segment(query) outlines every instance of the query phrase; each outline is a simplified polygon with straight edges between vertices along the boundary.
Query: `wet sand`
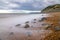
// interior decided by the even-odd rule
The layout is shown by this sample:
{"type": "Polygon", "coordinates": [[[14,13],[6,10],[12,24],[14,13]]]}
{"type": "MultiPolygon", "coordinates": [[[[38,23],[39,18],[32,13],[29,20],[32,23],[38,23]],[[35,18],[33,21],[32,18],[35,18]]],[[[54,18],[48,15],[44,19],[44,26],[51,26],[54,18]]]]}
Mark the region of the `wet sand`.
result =
{"type": "Polygon", "coordinates": [[[41,19],[44,17],[50,17],[49,14],[32,14],[30,15],[26,15],[22,16],[24,15],[20,16],[17,16],[5,18],[0,18],[0,39],[3,40],[44,40],[45,36],[50,35],[48,34],[52,33],[52,30],[45,30],[46,26],[45,28],[45,25],[41,25],[46,23],[48,23],[43,21],[45,20],[42,21],[41,19]]]}

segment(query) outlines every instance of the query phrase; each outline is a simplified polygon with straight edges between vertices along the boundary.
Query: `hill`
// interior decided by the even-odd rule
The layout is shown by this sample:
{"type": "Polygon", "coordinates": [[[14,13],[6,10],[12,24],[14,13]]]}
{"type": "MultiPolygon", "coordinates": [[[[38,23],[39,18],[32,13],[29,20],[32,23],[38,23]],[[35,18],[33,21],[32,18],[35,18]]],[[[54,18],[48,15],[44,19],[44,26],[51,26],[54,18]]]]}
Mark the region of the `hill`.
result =
{"type": "Polygon", "coordinates": [[[60,4],[54,4],[56,5],[51,5],[43,9],[41,12],[45,13],[48,12],[60,12],[60,4]]]}

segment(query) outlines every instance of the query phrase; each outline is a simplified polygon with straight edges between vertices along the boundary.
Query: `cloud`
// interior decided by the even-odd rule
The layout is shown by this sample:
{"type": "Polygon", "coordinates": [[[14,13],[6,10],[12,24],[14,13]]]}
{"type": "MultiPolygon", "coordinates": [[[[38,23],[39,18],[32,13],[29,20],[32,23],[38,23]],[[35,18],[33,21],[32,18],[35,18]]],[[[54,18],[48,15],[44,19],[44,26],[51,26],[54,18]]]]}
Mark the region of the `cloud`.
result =
{"type": "Polygon", "coordinates": [[[51,5],[52,4],[59,4],[60,2],[59,0],[44,0],[45,4],[51,5]]]}
{"type": "Polygon", "coordinates": [[[0,0],[0,9],[11,10],[9,9],[16,10],[41,10],[49,5],[56,4],[60,4],[60,0],[0,0]]]}
{"type": "Polygon", "coordinates": [[[0,3],[0,9],[10,9],[19,7],[21,6],[17,4],[9,1],[7,0],[1,0],[0,3]]]}

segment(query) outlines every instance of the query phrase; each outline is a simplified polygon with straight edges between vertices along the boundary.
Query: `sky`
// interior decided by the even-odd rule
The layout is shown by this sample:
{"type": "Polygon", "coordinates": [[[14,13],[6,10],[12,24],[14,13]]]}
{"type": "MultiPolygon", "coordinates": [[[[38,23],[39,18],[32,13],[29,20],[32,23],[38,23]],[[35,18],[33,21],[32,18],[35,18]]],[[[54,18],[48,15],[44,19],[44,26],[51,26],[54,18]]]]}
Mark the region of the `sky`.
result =
{"type": "Polygon", "coordinates": [[[50,5],[55,4],[60,4],[60,0],[0,0],[0,10],[24,10],[35,11],[39,11],[50,5]]]}

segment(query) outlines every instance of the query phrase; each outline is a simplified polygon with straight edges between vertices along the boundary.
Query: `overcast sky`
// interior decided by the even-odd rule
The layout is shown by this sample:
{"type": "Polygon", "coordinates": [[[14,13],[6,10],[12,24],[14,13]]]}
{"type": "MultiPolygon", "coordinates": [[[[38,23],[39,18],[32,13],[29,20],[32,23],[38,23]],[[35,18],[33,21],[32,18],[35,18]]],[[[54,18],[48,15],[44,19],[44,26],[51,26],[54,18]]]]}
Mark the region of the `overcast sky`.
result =
{"type": "Polygon", "coordinates": [[[40,10],[49,5],[54,4],[60,3],[60,0],[0,0],[0,9],[6,9],[4,10],[8,9],[11,10],[9,9],[16,10],[40,10]]]}
{"type": "Polygon", "coordinates": [[[31,10],[29,11],[35,10],[36,11],[41,10],[49,5],[55,4],[59,4],[60,2],[60,0],[0,0],[0,10],[31,10]]]}

